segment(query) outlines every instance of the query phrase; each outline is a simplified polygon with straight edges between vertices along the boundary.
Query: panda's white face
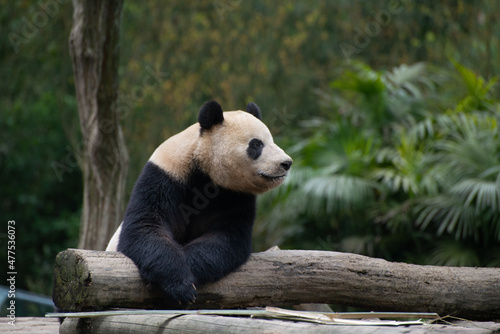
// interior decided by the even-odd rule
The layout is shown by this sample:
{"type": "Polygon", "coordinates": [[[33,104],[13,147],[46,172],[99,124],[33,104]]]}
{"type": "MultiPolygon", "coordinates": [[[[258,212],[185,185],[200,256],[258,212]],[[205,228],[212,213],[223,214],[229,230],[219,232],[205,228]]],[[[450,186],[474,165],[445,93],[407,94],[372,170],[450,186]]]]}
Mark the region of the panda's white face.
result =
{"type": "Polygon", "coordinates": [[[208,174],[215,183],[221,186],[232,190],[256,194],[265,192],[283,183],[293,160],[279,147],[274,143],[272,135],[266,125],[252,114],[243,111],[223,112],[223,122],[201,132],[194,155],[197,162],[203,171],[208,174]]]}

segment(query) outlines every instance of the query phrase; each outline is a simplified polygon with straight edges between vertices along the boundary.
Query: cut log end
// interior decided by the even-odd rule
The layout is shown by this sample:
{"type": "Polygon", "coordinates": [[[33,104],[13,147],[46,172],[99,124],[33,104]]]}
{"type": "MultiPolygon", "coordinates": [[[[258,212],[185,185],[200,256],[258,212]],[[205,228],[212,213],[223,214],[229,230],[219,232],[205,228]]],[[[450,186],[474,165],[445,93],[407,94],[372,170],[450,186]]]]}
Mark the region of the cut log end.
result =
{"type": "Polygon", "coordinates": [[[91,274],[89,269],[87,263],[81,253],[69,250],[59,253],[56,258],[54,272],[54,277],[53,298],[55,305],[63,309],[71,309],[77,311],[84,311],[77,306],[86,301],[87,297],[86,293],[91,290],[86,288],[92,282],[91,274]]]}

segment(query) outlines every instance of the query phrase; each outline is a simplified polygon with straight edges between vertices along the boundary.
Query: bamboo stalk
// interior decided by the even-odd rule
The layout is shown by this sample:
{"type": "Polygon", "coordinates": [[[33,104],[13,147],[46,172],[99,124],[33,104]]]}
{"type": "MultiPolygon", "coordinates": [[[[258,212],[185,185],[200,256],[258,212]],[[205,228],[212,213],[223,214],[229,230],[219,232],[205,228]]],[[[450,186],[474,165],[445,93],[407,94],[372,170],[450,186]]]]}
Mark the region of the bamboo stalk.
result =
{"type": "Polygon", "coordinates": [[[293,316],[305,316],[309,314],[322,314],[330,318],[341,319],[367,319],[371,318],[386,319],[408,319],[412,318],[417,319],[434,319],[439,317],[437,313],[395,312],[331,312],[325,313],[310,311],[293,311],[270,307],[265,309],[255,310],[250,309],[242,310],[228,309],[230,310],[114,310],[106,311],[84,312],[49,313],[45,316],[49,318],[91,318],[107,316],[124,315],[188,315],[192,314],[205,315],[238,316],[270,316],[283,311],[290,312],[295,312],[293,316]]]}

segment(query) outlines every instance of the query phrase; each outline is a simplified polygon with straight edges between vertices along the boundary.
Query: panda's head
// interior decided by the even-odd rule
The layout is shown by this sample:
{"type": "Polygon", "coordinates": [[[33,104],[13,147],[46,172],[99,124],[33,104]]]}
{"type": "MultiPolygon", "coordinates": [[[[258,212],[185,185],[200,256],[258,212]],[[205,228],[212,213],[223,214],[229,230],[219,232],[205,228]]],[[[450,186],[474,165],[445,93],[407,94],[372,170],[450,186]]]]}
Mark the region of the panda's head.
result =
{"type": "Polygon", "coordinates": [[[202,106],[199,112],[198,120],[200,127],[199,139],[194,154],[196,162],[203,172],[207,173],[214,183],[225,188],[246,193],[259,194],[269,190],[281,184],[284,180],[292,164],[292,159],[279,147],[274,143],[272,135],[266,125],[260,120],[261,114],[257,104],[249,103],[246,111],[223,112],[221,107],[216,101],[209,101],[202,106]]]}

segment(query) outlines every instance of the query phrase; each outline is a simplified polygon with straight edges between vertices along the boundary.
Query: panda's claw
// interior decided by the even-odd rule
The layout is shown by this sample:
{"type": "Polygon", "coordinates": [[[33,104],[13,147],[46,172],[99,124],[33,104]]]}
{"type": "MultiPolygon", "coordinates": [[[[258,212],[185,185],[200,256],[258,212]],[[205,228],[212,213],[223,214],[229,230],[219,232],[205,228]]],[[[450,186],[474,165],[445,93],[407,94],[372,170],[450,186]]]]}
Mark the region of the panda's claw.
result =
{"type": "Polygon", "coordinates": [[[186,307],[195,301],[197,297],[196,288],[194,283],[184,281],[177,284],[173,284],[170,282],[162,287],[163,292],[164,290],[165,301],[172,306],[176,307],[186,307]]]}

